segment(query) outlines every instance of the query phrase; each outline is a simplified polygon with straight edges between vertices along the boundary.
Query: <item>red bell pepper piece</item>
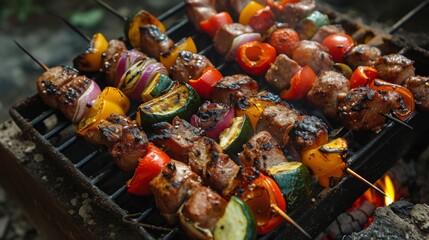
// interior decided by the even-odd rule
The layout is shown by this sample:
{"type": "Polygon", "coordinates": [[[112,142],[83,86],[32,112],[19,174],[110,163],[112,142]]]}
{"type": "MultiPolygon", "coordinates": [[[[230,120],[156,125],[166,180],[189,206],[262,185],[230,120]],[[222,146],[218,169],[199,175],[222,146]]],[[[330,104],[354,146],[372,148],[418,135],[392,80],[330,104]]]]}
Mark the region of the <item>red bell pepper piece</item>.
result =
{"type": "Polygon", "coordinates": [[[214,15],[208,19],[200,22],[200,28],[211,37],[213,38],[215,35],[218,29],[222,27],[223,25],[233,23],[233,19],[232,18],[228,12],[221,12],[214,15]]]}
{"type": "Polygon", "coordinates": [[[162,167],[172,160],[164,151],[163,151],[151,143],[150,143],[148,147],[148,151],[146,155],[142,158],[140,160],[133,177],[127,182],[128,192],[135,195],[142,196],[148,196],[152,194],[150,187],[150,181],[161,172],[162,167]]]}
{"type": "Polygon", "coordinates": [[[189,84],[193,87],[202,98],[209,99],[212,97],[212,92],[215,84],[220,81],[223,77],[221,73],[215,68],[210,66],[204,69],[202,74],[200,78],[196,79],[189,80],[189,84]]]}
{"type": "Polygon", "coordinates": [[[282,211],[286,212],[286,202],[279,187],[273,179],[261,174],[251,183],[252,187],[245,190],[244,194],[242,196],[242,200],[245,201],[252,210],[257,222],[258,230],[258,234],[266,234],[272,230],[282,222],[283,218],[272,210],[271,205],[274,204],[278,206],[282,211]]]}
{"type": "Polygon", "coordinates": [[[350,78],[350,87],[351,89],[367,85],[367,84],[371,81],[378,75],[378,71],[375,68],[367,66],[359,66],[353,73],[351,77],[350,78]]]}
{"type": "Polygon", "coordinates": [[[352,38],[348,35],[343,33],[338,33],[330,35],[323,40],[322,45],[327,47],[329,50],[329,52],[335,62],[343,62],[343,58],[346,53],[354,46],[354,42],[352,38]]]}
{"type": "Polygon", "coordinates": [[[242,68],[246,71],[252,74],[257,75],[265,74],[268,70],[271,64],[275,61],[276,55],[276,51],[274,47],[267,43],[263,43],[259,41],[252,41],[244,44],[239,47],[237,53],[237,62],[240,66],[242,68]]]}
{"type": "Polygon", "coordinates": [[[404,87],[403,86],[378,79],[373,80],[369,82],[369,87],[375,90],[382,91],[394,91],[398,93],[402,96],[402,101],[401,106],[393,111],[393,115],[397,118],[403,121],[407,120],[412,114],[415,110],[415,100],[413,95],[411,91],[404,87]]]}
{"type": "Polygon", "coordinates": [[[275,22],[275,15],[268,6],[264,8],[257,11],[255,15],[250,18],[248,24],[254,31],[262,34],[266,32],[275,22]]]}
{"type": "Polygon", "coordinates": [[[291,100],[297,100],[302,98],[306,96],[306,95],[310,90],[314,83],[316,79],[316,75],[312,69],[307,65],[303,68],[293,76],[290,82],[290,86],[288,89],[284,89],[280,92],[280,96],[282,99],[291,100]]]}

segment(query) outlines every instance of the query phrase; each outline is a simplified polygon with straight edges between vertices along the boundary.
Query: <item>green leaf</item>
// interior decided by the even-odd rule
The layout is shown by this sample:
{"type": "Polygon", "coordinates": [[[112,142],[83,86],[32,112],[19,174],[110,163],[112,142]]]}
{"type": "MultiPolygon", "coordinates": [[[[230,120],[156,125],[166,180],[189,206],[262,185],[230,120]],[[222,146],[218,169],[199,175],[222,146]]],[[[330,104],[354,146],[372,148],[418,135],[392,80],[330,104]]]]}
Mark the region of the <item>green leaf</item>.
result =
{"type": "Polygon", "coordinates": [[[73,25],[82,27],[87,28],[92,28],[99,24],[103,18],[104,17],[104,13],[102,9],[92,9],[94,10],[90,10],[83,12],[76,12],[72,13],[69,20],[73,25]]]}

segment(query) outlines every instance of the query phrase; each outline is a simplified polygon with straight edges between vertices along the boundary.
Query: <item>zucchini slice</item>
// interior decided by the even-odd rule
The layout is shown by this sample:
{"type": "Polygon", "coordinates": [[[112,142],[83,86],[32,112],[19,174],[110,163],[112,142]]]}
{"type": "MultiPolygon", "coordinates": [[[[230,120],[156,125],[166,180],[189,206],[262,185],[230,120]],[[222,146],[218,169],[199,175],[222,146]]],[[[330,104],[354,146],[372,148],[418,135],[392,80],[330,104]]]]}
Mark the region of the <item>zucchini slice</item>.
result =
{"type": "Polygon", "coordinates": [[[141,94],[141,97],[144,102],[146,102],[161,95],[166,92],[172,87],[173,83],[173,82],[167,75],[160,73],[156,73],[155,75],[150,81],[144,90],[141,94]]]}
{"type": "Polygon", "coordinates": [[[185,83],[181,83],[176,85],[172,88],[167,93],[151,100],[143,103],[138,107],[136,118],[137,122],[141,127],[146,128],[150,126],[155,123],[164,121],[171,122],[174,117],[177,116],[183,119],[189,120],[191,116],[195,113],[200,105],[201,101],[199,96],[195,90],[189,85],[185,83]]]}
{"type": "Polygon", "coordinates": [[[257,227],[255,219],[251,209],[249,208],[247,204],[237,197],[233,196],[228,203],[226,207],[224,215],[220,218],[216,224],[214,231],[214,240],[228,240],[232,239],[237,240],[249,240],[256,239],[257,233],[257,227]]]}
{"type": "Polygon", "coordinates": [[[310,39],[316,32],[322,26],[330,24],[330,21],[327,15],[315,10],[303,19],[297,24],[296,29],[299,34],[299,36],[301,40],[310,39]]]}
{"type": "Polygon", "coordinates": [[[296,207],[301,203],[309,200],[312,189],[312,178],[311,174],[309,170],[305,165],[300,162],[283,162],[283,163],[271,168],[267,169],[268,174],[273,177],[276,182],[280,188],[286,200],[288,210],[292,210],[296,207]]]}
{"type": "Polygon", "coordinates": [[[234,161],[238,157],[238,153],[242,152],[243,148],[243,144],[244,144],[250,139],[254,132],[252,125],[248,116],[245,114],[234,118],[232,123],[230,127],[221,132],[220,137],[219,135],[220,143],[219,141],[220,146],[224,152],[228,154],[234,161]]]}

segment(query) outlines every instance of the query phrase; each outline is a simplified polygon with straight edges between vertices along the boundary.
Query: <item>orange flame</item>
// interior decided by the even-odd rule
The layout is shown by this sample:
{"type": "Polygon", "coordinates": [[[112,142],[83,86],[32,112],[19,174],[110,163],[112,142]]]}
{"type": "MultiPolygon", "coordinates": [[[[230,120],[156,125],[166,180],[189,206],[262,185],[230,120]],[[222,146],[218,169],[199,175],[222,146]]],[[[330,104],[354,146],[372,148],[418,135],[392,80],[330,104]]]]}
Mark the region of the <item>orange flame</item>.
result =
{"type": "Polygon", "coordinates": [[[395,195],[396,193],[394,184],[390,176],[386,174],[375,183],[375,185],[385,192],[389,197],[386,197],[382,195],[376,191],[370,188],[362,196],[363,200],[366,200],[372,203],[377,207],[384,206],[386,206],[392,203],[395,199],[395,195]]]}

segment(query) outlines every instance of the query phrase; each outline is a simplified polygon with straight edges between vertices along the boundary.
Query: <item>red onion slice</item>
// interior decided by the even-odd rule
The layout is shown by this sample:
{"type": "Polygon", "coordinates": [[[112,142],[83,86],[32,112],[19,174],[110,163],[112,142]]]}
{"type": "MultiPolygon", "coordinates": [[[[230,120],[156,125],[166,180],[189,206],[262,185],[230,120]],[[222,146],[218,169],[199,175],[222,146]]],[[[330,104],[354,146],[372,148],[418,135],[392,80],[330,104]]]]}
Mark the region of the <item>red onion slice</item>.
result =
{"type": "Polygon", "coordinates": [[[84,93],[79,97],[73,117],[71,120],[74,124],[78,122],[87,114],[90,108],[100,94],[101,92],[99,85],[94,81],[91,81],[90,85],[88,87],[84,93]]]}
{"type": "MultiPolygon", "coordinates": [[[[159,69],[159,63],[162,67],[163,65],[158,62],[154,59],[147,59],[146,61],[147,63],[140,69],[142,69],[142,73],[140,78],[130,94],[129,95],[130,98],[136,100],[140,100],[141,98],[140,96],[149,82],[150,82],[152,74],[154,71],[159,69]]],[[[167,72],[167,71],[164,66],[164,71],[162,72],[167,72]]]]}
{"type": "Polygon", "coordinates": [[[260,40],[261,36],[259,33],[246,33],[241,35],[240,35],[235,38],[234,39],[230,49],[226,55],[225,58],[226,61],[235,61],[236,59],[237,51],[239,47],[245,43],[253,41],[260,40]]]}
{"type": "Polygon", "coordinates": [[[124,51],[121,55],[117,65],[113,80],[113,83],[112,83],[114,87],[118,87],[121,77],[123,76],[127,69],[127,63],[128,55],[128,51],[124,51]]]}

